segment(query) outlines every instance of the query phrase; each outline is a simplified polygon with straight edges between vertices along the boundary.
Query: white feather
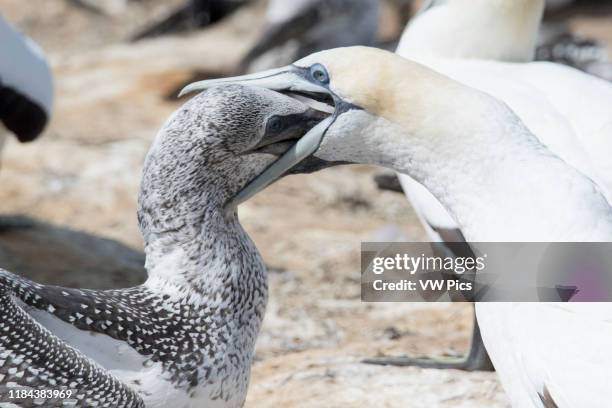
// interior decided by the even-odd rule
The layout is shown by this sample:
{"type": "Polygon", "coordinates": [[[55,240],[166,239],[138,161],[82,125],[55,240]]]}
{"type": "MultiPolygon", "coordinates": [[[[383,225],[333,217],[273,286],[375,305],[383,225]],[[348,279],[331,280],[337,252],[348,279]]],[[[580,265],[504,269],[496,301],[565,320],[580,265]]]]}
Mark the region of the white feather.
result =
{"type": "MultiPolygon", "coordinates": [[[[463,83],[484,91],[507,103],[538,138],[566,161],[596,181],[609,197],[612,190],[612,161],[609,157],[612,150],[612,85],[570,68],[548,63],[517,63],[489,61],[483,59],[496,59],[522,61],[521,55],[529,55],[534,50],[521,31],[512,34],[496,31],[494,25],[489,32],[475,32],[472,26],[457,27],[474,9],[463,9],[464,16],[448,13],[446,17],[455,19],[456,35],[475,35],[474,39],[445,37],[446,32],[435,28],[444,25],[441,9],[435,20],[424,18],[417,22],[418,30],[425,32],[425,28],[436,31],[437,38],[418,37],[408,28],[398,51],[400,55],[409,56],[463,83]],[[449,53],[437,44],[444,41],[471,44],[471,48],[449,53]],[[483,49],[476,38],[486,38],[493,49],[483,49]],[[522,53],[512,41],[519,37],[518,45],[523,47],[522,53]]],[[[477,313],[484,341],[514,407],[542,407],[539,396],[546,388],[559,408],[580,407],[606,407],[612,397],[609,385],[611,380],[612,356],[608,344],[612,336],[612,306],[608,304],[477,304],[477,313]]],[[[436,199],[423,187],[403,175],[402,184],[408,186],[407,192],[411,201],[430,224],[449,223],[436,199]]],[[[513,238],[517,240],[530,241],[539,238],[530,222],[522,222],[523,233],[513,238]]],[[[559,222],[554,208],[540,213],[542,223],[553,225],[559,222]]],[[[507,238],[506,230],[483,235],[496,241],[507,238]]],[[[504,26],[504,14],[492,20],[504,26]]],[[[551,233],[548,240],[563,240],[551,233]]],[[[526,200],[530,198],[517,196],[513,200],[526,200]]],[[[471,237],[484,236],[478,232],[471,237]]],[[[572,239],[580,240],[578,233],[572,239]]],[[[561,185],[567,180],[559,179],[561,185]]]]}

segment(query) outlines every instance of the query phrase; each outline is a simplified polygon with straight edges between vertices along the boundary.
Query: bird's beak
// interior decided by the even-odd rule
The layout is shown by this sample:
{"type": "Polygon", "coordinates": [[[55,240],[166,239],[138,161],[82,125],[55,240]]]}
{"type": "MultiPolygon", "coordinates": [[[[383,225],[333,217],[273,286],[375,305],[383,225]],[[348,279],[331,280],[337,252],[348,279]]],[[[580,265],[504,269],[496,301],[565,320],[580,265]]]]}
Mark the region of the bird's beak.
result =
{"type": "Polygon", "coordinates": [[[226,84],[236,84],[261,87],[276,91],[285,92],[293,92],[311,94],[330,94],[326,88],[310,82],[305,76],[306,70],[292,65],[284,67],[247,75],[216,79],[200,81],[188,85],[179,92],[179,97],[192,92],[205,90],[215,86],[226,84]]]}
{"type": "Polygon", "coordinates": [[[326,131],[334,119],[330,117],[320,122],[300,139],[283,155],[253,180],[234,197],[226,206],[227,210],[232,210],[283,176],[290,170],[305,159],[313,154],[318,149],[326,131]]]}
{"type": "MultiPolygon", "coordinates": [[[[322,121],[305,134],[295,145],[251,182],[230,201],[226,208],[232,211],[238,205],[256,194],[281,177],[317,151],[327,130],[341,113],[345,112],[348,104],[340,99],[327,88],[310,81],[308,77],[308,69],[291,65],[285,67],[248,75],[196,82],[185,87],[178,96],[192,92],[205,90],[223,84],[236,84],[261,87],[288,94],[292,94],[305,97],[316,101],[335,104],[334,114],[322,121]]],[[[326,167],[317,163],[317,169],[326,167]]],[[[308,169],[313,166],[304,166],[308,169]]]]}

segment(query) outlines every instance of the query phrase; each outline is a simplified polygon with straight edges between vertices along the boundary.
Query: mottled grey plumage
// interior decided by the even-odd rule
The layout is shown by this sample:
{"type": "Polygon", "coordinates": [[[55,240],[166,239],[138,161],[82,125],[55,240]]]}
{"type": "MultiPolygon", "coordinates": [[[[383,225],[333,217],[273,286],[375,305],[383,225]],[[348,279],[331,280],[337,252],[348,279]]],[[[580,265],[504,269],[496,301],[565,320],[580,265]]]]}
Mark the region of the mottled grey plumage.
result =
{"type": "MultiPolygon", "coordinates": [[[[267,287],[265,267],[254,245],[240,225],[235,211],[228,213],[223,205],[248,182],[274,160],[275,156],[263,152],[284,140],[299,137],[323,116],[293,99],[268,90],[231,85],[216,88],[195,97],[176,112],[163,127],[146,159],[139,201],[139,220],[144,239],[149,278],[145,284],[130,289],[104,291],[73,289],[41,285],[0,270],[0,391],[11,385],[55,388],[64,387],[75,391],[77,407],[200,407],[205,406],[236,407],[244,404],[254,346],[266,305],[267,287]]],[[[32,400],[19,401],[21,407],[36,406],[32,400]]],[[[47,401],[45,407],[62,406],[60,401],[47,401]]],[[[7,398],[7,392],[0,392],[0,398],[7,398]]]]}

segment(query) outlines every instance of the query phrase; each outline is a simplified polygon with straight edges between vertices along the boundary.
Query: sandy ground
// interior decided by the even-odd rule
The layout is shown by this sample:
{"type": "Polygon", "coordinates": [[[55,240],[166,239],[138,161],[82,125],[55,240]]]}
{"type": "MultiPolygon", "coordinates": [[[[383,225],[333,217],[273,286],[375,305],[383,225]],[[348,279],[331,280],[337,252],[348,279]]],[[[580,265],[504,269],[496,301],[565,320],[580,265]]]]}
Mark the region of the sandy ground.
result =
{"type": "MultiPolygon", "coordinates": [[[[142,242],[136,223],[136,198],[143,159],[158,128],[181,101],[168,97],[195,74],[203,76],[229,72],[256,34],[262,7],[247,7],[225,22],[198,33],[128,44],[123,41],[146,22],[163,14],[173,2],[133,1],[124,16],[103,16],[75,7],[68,1],[24,2],[20,0],[0,0],[1,12],[40,42],[50,56],[56,80],[57,101],[52,122],[42,139],[30,145],[7,144],[0,174],[0,214],[12,216],[22,214],[35,225],[29,230],[0,232],[0,266],[43,282],[85,287],[107,288],[134,285],[144,280],[142,242]]],[[[495,374],[380,367],[360,364],[362,358],[383,354],[456,355],[467,348],[472,308],[467,305],[433,304],[368,304],[360,302],[359,249],[361,240],[422,240],[425,236],[407,202],[398,194],[377,191],[371,177],[379,170],[362,166],[330,169],[311,176],[296,176],[284,179],[243,206],[240,217],[270,268],[270,302],[258,346],[247,406],[254,407],[507,407],[495,374]]],[[[593,32],[604,31],[598,21],[593,32]]]]}

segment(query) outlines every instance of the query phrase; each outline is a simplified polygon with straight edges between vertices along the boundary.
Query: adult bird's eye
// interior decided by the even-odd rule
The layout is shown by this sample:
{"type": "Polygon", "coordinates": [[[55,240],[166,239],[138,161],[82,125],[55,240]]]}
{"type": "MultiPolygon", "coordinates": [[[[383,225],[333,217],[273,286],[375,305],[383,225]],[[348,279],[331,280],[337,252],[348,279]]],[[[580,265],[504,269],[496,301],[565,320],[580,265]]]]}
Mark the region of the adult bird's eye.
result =
{"type": "Polygon", "coordinates": [[[270,118],[267,125],[269,131],[275,132],[279,132],[281,130],[282,126],[281,120],[279,117],[275,116],[275,117],[270,118]]]}
{"type": "Polygon", "coordinates": [[[329,82],[329,76],[326,69],[320,64],[316,64],[311,67],[311,74],[314,80],[322,84],[328,84],[329,82]]]}

